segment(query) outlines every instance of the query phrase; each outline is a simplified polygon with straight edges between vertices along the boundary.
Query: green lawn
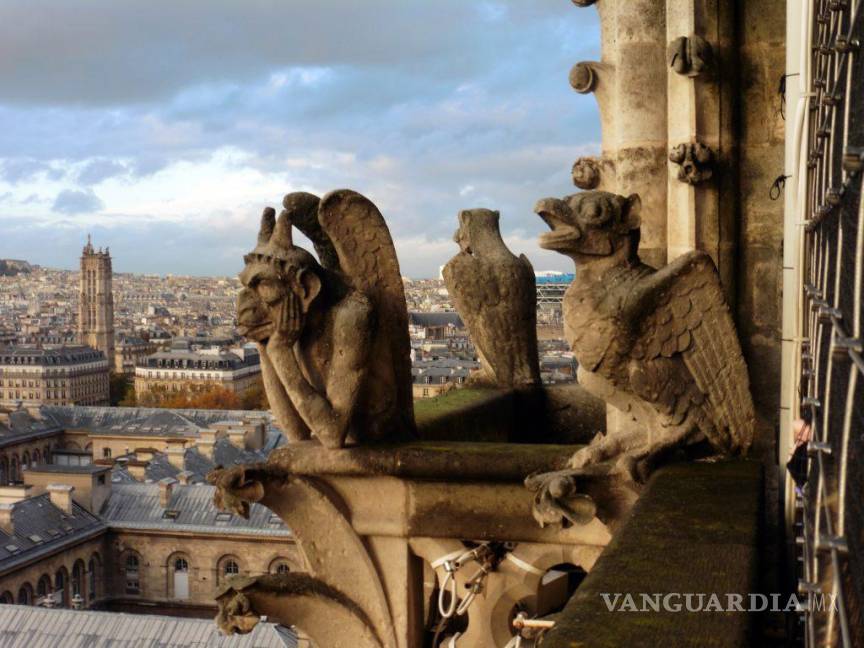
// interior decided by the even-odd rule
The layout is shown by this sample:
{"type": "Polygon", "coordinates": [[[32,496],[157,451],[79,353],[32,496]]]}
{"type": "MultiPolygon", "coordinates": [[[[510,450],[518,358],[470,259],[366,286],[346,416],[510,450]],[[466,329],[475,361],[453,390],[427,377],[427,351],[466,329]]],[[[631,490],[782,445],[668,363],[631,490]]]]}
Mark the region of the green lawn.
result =
{"type": "Polygon", "coordinates": [[[485,399],[499,392],[495,390],[469,387],[453,390],[442,395],[427,399],[415,399],[414,404],[415,417],[417,425],[421,426],[434,420],[443,415],[463,408],[485,399]]]}

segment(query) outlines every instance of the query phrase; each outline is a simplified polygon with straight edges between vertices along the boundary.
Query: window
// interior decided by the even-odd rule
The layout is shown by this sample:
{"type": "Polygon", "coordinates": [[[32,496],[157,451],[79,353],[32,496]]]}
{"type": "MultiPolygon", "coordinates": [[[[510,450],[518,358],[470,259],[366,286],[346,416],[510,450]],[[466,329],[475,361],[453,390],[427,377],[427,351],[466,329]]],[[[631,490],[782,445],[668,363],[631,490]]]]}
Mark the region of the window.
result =
{"type": "Polygon", "coordinates": [[[126,592],[128,594],[138,594],[140,590],[139,561],[138,557],[134,554],[130,554],[126,557],[125,566],[126,592]]]}
{"type": "Polygon", "coordinates": [[[72,596],[83,596],[84,574],[84,564],[79,560],[73,566],[71,583],[72,589],[72,596]]]}
{"type": "Polygon", "coordinates": [[[90,559],[88,566],[88,598],[92,601],[96,597],[97,577],[97,567],[98,563],[96,558],[94,557],[90,559]]]}
{"type": "Polygon", "coordinates": [[[56,593],[56,601],[62,606],[66,606],[66,596],[65,592],[66,586],[66,573],[64,568],[62,568],[55,573],[55,580],[54,589],[56,593]]]}
{"type": "Polygon", "coordinates": [[[17,602],[21,605],[31,605],[33,601],[32,600],[32,588],[29,584],[25,583],[19,590],[18,594],[18,598],[17,602]]]}
{"type": "Polygon", "coordinates": [[[224,564],[223,568],[223,572],[226,577],[234,576],[239,574],[239,567],[237,563],[232,559],[228,559],[224,564]]]}
{"type": "Polygon", "coordinates": [[[277,564],[275,572],[278,574],[286,574],[290,572],[290,568],[288,564],[283,562],[278,564],[277,564]]]}
{"type": "Polygon", "coordinates": [[[43,575],[39,580],[37,584],[37,597],[41,599],[49,594],[51,590],[51,583],[50,579],[48,575],[43,575]]]}
{"type": "Polygon", "coordinates": [[[103,449],[103,458],[111,458],[112,454],[112,452],[110,448],[106,447],[104,448],[103,449]]]}
{"type": "Polygon", "coordinates": [[[183,558],[177,558],[174,563],[174,568],[175,572],[188,572],[188,562],[183,558]]]}

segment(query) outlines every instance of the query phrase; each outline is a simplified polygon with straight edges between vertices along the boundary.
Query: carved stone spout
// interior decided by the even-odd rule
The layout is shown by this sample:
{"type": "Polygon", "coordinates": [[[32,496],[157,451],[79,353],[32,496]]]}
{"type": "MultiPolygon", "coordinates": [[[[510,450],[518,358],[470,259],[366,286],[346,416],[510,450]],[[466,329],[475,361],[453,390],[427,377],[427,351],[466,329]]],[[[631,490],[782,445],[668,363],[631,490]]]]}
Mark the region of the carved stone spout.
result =
{"type": "Polygon", "coordinates": [[[509,387],[540,384],[540,379],[536,327],[536,295],[535,276],[531,264],[524,255],[517,257],[506,247],[499,230],[499,213],[485,209],[462,210],[459,214],[459,228],[454,237],[461,250],[443,269],[444,280],[458,310],[467,325],[490,381],[500,386],[509,387]]]}
{"type": "Polygon", "coordinates": [[[249,633],[263,617],[286,626],[296,626],[309,636],[315,645],[336,648],[383,648],[385,644],[376,635],[371,623],[362,610],[341,592],[306,574],[291,573],[253,577],[234,577],[218,592],[217,599],[219,607],[216,622],[221,631],[228,635],[249,633]]]}

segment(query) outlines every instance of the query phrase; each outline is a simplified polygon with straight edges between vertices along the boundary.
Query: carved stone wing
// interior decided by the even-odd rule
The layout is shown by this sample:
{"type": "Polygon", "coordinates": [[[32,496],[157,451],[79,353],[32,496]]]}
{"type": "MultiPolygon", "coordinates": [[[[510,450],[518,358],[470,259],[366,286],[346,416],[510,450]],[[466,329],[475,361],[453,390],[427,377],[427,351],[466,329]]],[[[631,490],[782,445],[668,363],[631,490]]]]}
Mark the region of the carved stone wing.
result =
{"type": "Polygon", "coordinates": [[[307,192],[294,192],[285,196],[283,200],[283,208],[289,212],[291,223],[307,237],[312,242],[321,265],[325,268],[332,271],[339,271],[339,259],[332,242],[322,228],[318,218],[318,209],[320,202],[320,198],[307,192]]]}
{"type": "MultiPolygon", "coordinates": [[[[372,360],[370,368],[370,381],[376,381],[381,376],[395,376],[395,398],[404,417],[403,424],[407,432],[413,429],[413,406],[410,349],[405,294],[397,257],[390,233],[382,215],[371,201],[354,191],[342,189],[330,192],[321,199],[318,210],[318,221],[338,257],[339,272],[347,284],[361,292],[371,301],[378,319],[378,327],[369,356],[372,360]]],[[[394,388],[391,377],[381,387],[394,388]]]]}
{"type": "Polygon", "coordinates": [[[710,413],[714,430],[708,430],[712,444],[720,450],[733,453],[746,452],[752,441],[755,416],[747,370],[736,332],[715,265],[708,254],[698,251],[683,255],[653,275],[655,308],[642,318],[637,340],[630,357],[647,361],[660,357],[671,358],[679,353],[696,385],[706,399],[706,408],[710,413]]]}
{"type": "Polygon", "coordinates": [[[494,374],[493,378],[501,385],[528,384],[539,383],[539,369],[537,357],[536,324],[536,295],[533,269],[525,256],[506,263],[485,259],[459,252],[444,268],[443,276],[458,312],[465,322],[478,349],[494,374]]]}

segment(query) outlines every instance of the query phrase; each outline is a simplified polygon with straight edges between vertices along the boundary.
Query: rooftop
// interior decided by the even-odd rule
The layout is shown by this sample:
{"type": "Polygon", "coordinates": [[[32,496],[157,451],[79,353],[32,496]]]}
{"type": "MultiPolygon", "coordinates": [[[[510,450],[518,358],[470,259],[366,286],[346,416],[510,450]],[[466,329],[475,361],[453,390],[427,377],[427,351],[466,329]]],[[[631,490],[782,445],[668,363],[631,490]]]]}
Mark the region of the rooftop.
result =
{"type": "MultiPolygon", "coordinates": [[[[56,422],[58,426],[67,429],[85,429],[94,434],[113,435],[173,437],[181,438],[197,436],[200,430],[226,420],[236,424],[252,421],[265,423],[270,426],[272,419],[268,412],[258,411],[192,410],[171,410],[155,408],[92,407],[70,406],[43,406],[40,410],[45,416],[56,422]]],[[[269,435],[278,434],[273,427],[269,427],[269,435]]]]}
{"type": "Polygon", "coordinates": [[[93,474],[110,470],[109,466],[94,464],[80,465],[37,464],[29,466],[27,470],[33,472],[49,473],[68,474],[93,474]]]}
{"type": "Polygon", "coordinates": [[[282,536],[288,538],[294,536],[278,516],[262,505],[253,503],[250,507],[250,516],[247,521],[233,514],[218,511],[213,502],[216,487],[204,484],[182,485],[174,483],[168,506],[164,507],[160,504],[160,485],[156,483],[114,483],[112,492],[102,511],[102,517],[107,525],[113,528],[193,531],[199,533],[268,536],[282,536]]]}
{"type": "Polygon", "coordinates": [[[62,429],[55,419],[49,415],[45,415],[42,411],[30,411],[23,409],[10,411],[0,409],[0,447],[21,443],[26,440],[45,437],[60,433],[62,429]]]}
{"type": "Polygon", "coordinates": [[[286,628],[265,622],[259,623],[249,634],[228,636],[221,635],[212,620],[170,617],[154,615],[138,615],[88,610],[51,609],[19,605],[1,605],[0,610],[0,646],[9,647],[62,646],[66,648],[119,648],[123,647],[184,648],[194,647],[235,648],[293,648],[297,646],[296,636],[286,628]]]}
{"type": "MultiPolygon", "coordinates": [[[[101,520],[76,503],[72,502],[72,514],[68,515],[51,503],[49,494],[45,493],[16,502],[13,506],[12,519],[14,533],[11,535],[0,530],[0,571],[5,571],[40,555],[48,555],[72,543],[104,530],[105,526],[101,520]]],[[[0,645],[6,645],[0,638],[0,645]]],[[[0,629],[4,625],[0,621],[0,629]]]]}
{"type": "Polygon", "coordinates": [[[5,347],[0,354],[0,365],[24,365],[47,366],[61,366],[87,363],[105,359],[103,353],[87,346],[73,346],[41,347],[22,345],[21,346],[5,347]]]}

